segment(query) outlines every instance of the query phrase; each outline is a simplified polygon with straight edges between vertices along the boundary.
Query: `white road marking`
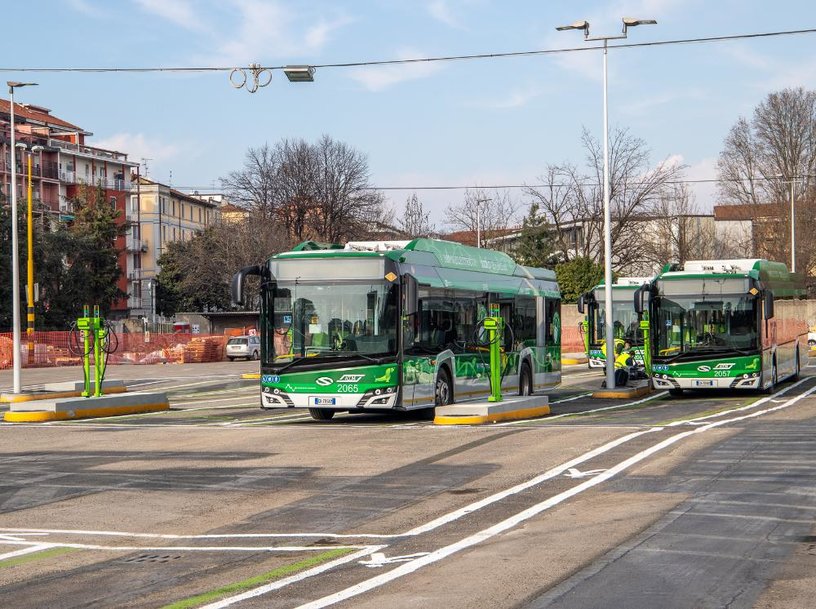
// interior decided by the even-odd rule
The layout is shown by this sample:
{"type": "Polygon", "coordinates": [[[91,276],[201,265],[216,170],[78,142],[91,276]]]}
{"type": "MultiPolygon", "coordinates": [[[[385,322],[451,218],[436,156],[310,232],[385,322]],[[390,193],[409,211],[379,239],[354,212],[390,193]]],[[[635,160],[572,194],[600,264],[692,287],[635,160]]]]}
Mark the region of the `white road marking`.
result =
{"type": "Polygon", "coordinates": [[[692,418],[687,421],[677,421],[667,424],[666,427],[673,427],[683,425],[698,425],[710,419],[724,416],[754,408],[770,401],[778,401],[773,398],[783,395],[792,389],[798,386],[808,379],[802,379],[797,382],[785,388],[770,396],[764,397],[750,404],[741,407],[725,410],[715,414],[692,418]]]}
{"type": "Polygon", "coordinates": [[[598,469],[590,470],[583,472],[575,468],[570,468],[568,472],[564,474],[567,477],[575,479],[588,477],[596,475],[601,473],[605,471],[604,469],[598,469]]]}
{"type": "Polygon", "coordinates": [[[399,534],[390,535],[386,534],[347,534],[325,533],[277,533],[213,534],[171,534],[143,533],[120,531],[81,530],[57,529],[33,529],[11,528],[0,528],[0,530],[18,535],[50,534],[58,534],[82,536],[108,536],[155,539],[182,540],[229,539],[300,538],[321,538],[325,537],[339,539],[375,538],[380,539],[388,539],[403,536],[399,534]]]}
{"type": "Polygon", "coordinates": [[[37,545],[31,545],[25,548],[18,550],[5,553],[0,555],[0,561],[2,561],[24,555],[42,551],[44,550],[51,549],[50,545],[39,544],[37,545]]]}
{"type": "MultiPolygon", "coordinates": [[[[369,547],[364,545],[298,546],[109,546],[94,544],[88,544],[61,542],[38,542],[37,547],[49,548],[60,547],[101,551],[128,552],[150,551],[155,552],[284,552],[288,553],[293,552],[327,551],[337,549],[361,549],[369,547]]],[[[21,541],[8,541],[0,542],[9,545],[25,545],[30,547],[33,542],[21,541]]]]}
{"type": "Polygon", "coordinates": [[[403,562],[407,562],[428,554],[428,552],[420,552],[412,554],[392,557],[386,557],[384,553],[380,552],[375,552],[370,555],[370,559],[366,561],[358,561],[358,563],[370,568],[380,568],[389,564],[393,564],[403,562]]]}
{"type": "Polygon", "coordinates": [[[375,552],[385,547],[383,546],[372,546],[366,549],[356,552],[291,576],[251,590],[238,595],[209,604],[198,609],[222,609],[241,601],[260,596],[269,592],[283,588],[289,585],[330,570],[338,566],[351,562],[375,552]]]}
{"type": "Polygon", "coordinates": [[[465,549],[481,543],[561,503],[566,500],[607,480],[668,447],[691,435],[705,432],[725,424],[744,420],[771,413],[790,406],[816,391],[815,386],[805,392],[789,400],[784,404],[736,418],[711,423],[706,426],[679,433],[656,444],[626,459],[602,473],[494,525],[452,544],[438,549],[427,555],[403,564],[390,571],[374,577],[335,593],[300,606],[299,609],[321,609],[367,592],[465,549]]]}

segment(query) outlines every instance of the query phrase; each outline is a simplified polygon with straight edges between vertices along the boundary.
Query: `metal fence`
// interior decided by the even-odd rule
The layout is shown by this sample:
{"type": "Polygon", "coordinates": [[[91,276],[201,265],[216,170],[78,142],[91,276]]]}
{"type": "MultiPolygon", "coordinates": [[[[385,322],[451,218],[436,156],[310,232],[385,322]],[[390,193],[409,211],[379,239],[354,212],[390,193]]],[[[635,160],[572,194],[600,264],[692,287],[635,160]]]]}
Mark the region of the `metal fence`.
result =
{"type": "MultiPolygon", "coordinates": [[[[124,333],[112,335],[109,344],[108,364],[196,363],[225,360],[224,349],[228,337],[223,335],[204,335],[161,333],[124,333]]],[[[34,332],[31,343],[34,349],[29,348],[29,337],[23,332],[21,340],[21,359],[23,367],[40,367],[82,364],[82,348],[80,333],[63,332],[34,332]]],[[[13,341],[11,333],[0,333],[0,369],[12,368],[13,341]]]]}

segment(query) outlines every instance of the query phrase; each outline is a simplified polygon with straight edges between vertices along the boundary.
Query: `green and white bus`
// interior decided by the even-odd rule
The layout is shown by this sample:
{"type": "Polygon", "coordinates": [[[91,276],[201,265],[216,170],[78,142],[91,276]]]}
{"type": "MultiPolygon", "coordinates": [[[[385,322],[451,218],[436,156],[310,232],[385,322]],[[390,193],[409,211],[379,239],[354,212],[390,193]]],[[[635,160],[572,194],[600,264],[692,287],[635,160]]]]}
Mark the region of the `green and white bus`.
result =
{"type": "MultiPolygon", "coordinates": [[[[650,282],[652,278],[624,277],[616,280],[612,287],[613,320],[616,356],[620,354],[628,343],[635,365],[644,366],[643,354],[644,344],[643,336],[639,325],[640,316],[635,310],[633,299],[636,290],[646,283],[650,282]]],[[[579,297],[578,306],[579,313],[584,314],[586,318],[579,325],[584,342],[585,351],[587,355],[589,368],[605,369],[606,363],[605,312],[605,284],[602,282],[590,291],[579,297]]]]}
{"type": "Polygon", "coordinates": [[[667,389],[674,395],[681,395],[683,390],[716,388],[772,390],[781,379],[797,378],[807,341],[807,328],[803,301],[806,294],[801,276],[789,273],[785,264],[756,259],[689,261],[682,265],[667,264],[654,280],[635,294],[636,310],[648,311],[647,366],[651,368],[653,386],[658,389],[667,389]]]}
{"type": "Polygon", "coordinates": [[[242,303],[246,276],[261,276],[261,407],[266,409],[305,407],[316,420],[329,420],[338,411],[356,412],[425,409],[489,395],[489,357],[482,322],[488,311],[499,312],[507,328],[502,338],[503,390],[527,394],[559,384],[561,376],[560,292],[553,271],[517,265],[507,254],[439,240],[419,239],[393,242],[351,242],[343,246],[304,242],[291,251],[272,256],[265,264],[243,269],[232,278],[232,301],[242,303]]]}

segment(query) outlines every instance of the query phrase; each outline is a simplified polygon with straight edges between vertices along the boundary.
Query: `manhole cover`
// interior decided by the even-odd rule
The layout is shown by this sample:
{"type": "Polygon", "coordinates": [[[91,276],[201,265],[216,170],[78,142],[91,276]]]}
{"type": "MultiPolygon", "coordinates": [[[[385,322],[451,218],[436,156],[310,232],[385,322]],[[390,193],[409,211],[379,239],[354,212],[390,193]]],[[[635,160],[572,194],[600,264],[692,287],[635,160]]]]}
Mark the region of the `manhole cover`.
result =
{"type": "Polygon", "coordinates": [[[123,562],[130,563],[166,563],[181,558],[181,555],[163,554],[143,554],[138,556],[128,558],[123,560],[123,562]]]}

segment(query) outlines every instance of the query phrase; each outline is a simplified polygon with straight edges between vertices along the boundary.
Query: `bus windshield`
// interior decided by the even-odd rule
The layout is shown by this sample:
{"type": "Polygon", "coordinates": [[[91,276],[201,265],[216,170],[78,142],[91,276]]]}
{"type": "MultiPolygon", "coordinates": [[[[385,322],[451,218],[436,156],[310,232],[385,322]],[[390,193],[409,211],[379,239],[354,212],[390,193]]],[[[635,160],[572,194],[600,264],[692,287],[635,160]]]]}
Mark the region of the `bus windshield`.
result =
{"type": "MultiPolygon", "coordinates": [[[[632,344],[643,344],[643,338],[639,328],[639,318],[634,308],[633,297],[629,301],[613,300],[613,316],[614,338],[622,339],[632,344]]],[[[594,329],[594,342],[599,343],[605,340],[605,303],[602,296],[597,302],[594,329]]]]}
{"type": "Polygon", "coordinates": [[[274,335],[272,350],[267,356],[268,363],[281,363],[292,362],[301,358],[328,358],[385,356],[396,353],[397,333],[397,285],[380,282],[339,282],[323,281],[319,283],[280,282],[276,288],[273,305],[274,335]]]}
{"type": "Polygon", "coordinates": [[[746,295],[723,295],[705,296],[700,295],[663,297],[657,298],[655,303],[657,319],[655,326],[656,357],[670,357],[685,353],[700,353],[722,351],[755,351],[758,347],[757,298],[746,295]]]}

